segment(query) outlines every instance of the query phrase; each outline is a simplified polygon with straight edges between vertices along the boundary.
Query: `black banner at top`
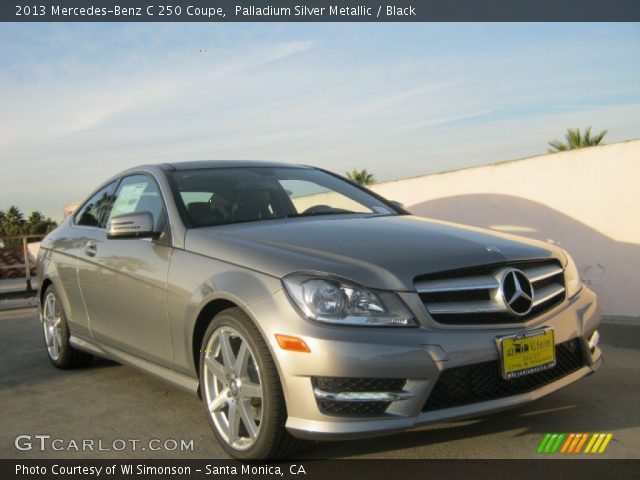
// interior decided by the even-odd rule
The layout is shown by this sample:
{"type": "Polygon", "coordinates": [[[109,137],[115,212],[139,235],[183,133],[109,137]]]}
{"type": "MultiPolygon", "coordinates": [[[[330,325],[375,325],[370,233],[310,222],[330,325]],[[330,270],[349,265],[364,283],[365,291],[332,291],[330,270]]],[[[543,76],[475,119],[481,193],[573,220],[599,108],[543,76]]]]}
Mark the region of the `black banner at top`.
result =
{"type": "Polygon", "coordinates": [[[268,1],[254,0],[21,0],[3,0],[0,4],[0,21],[5,22],[444,22],[476,22],[493,21],[498,22],[609,21],[618,22],[640,21],[640,0],[321,0],[278,0],[268,1]]]}

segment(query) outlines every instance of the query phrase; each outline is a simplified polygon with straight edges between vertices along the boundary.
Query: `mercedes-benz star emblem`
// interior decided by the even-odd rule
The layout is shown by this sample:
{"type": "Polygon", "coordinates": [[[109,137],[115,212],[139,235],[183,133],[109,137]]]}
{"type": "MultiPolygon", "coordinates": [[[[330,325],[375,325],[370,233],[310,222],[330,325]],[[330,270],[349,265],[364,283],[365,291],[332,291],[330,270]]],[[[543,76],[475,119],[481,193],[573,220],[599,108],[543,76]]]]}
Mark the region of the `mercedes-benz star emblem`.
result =
{"type": "Polygon", "coordinates": [[[510,312],[516,315],[521,316],[528,314],[533,307],[533,289],[530,281],[526,275],[521,271],[516,269],[509,269],[504,272],[500,284],[500,291],[503,301],[510,312]]]}

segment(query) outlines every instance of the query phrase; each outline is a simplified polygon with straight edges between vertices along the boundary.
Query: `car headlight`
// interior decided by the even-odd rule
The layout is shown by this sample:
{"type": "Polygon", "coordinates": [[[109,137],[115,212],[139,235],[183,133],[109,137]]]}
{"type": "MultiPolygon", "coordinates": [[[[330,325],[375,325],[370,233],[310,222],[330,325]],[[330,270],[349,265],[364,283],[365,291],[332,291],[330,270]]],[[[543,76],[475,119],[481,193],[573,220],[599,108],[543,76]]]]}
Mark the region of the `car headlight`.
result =
{"type": "Polygon", "coordinates": [[[574,260],[569,253],[563,250],[564,255],[566,260],[565,271],[565,278],[566,286],[567,298],[571,298],[576,295],[580,291],[582,287],[582,283],[579,272],[574,260]]]}
{"type": "Polygon", "coordinates": [[[408,308],[396,294],[391,292],[371,290],[334,277],[324,277],[300,274],[293,274],[283,279],[283,284],[290,297],[300,310],[309,318],[321,322],[339,325],[373,326],[388,327],[414,327],[419,325],[408,308]]]}

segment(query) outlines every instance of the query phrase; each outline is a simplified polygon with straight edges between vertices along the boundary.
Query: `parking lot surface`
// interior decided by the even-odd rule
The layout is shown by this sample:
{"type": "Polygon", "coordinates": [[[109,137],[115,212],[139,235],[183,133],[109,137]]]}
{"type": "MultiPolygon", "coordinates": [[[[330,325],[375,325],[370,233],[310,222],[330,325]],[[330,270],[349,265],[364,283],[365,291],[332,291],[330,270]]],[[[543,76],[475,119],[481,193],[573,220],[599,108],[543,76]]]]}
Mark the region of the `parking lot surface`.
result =
{"type": "MultiPolygon", "coordinates": [[[[35,308],[0,312],[0,440],[0,458],[228,458],[215,441],[199,399],[190,396],[127,367],[105,360],[95,360],[89,367],[71,371],[57,371],[48,361],[35,308]],[[49,435],[43,452],[35,435],[49,435]],[[83,451],[80,447],[85,440],[93,441],[93,450],[83,451]],[[16,449],[16,436],[27,435],[30,439],[18,441],[24,450],[16,449]],[[52,439],[61,439],[55,445],[63,450],[52,450],[52,439]],[[186,450],[179,448],[183,439],[186,450]]],[[[603,330],[605,362],[600,371],[556,393],[525,406],[468,420],[423,426],[397,435],[361,440],[308,444],[298,458],[541,458],[535,451],[546,432],[570,433],[613,433],[613,438],[600,458],[640,458],[640,415],[637,408],[640,395],[640,350],[634,348],[640,328],[634,326],[621,330],[603,330]]],[[[573,458],[594,458],[586,454],[577,454],[573,458]]]]}

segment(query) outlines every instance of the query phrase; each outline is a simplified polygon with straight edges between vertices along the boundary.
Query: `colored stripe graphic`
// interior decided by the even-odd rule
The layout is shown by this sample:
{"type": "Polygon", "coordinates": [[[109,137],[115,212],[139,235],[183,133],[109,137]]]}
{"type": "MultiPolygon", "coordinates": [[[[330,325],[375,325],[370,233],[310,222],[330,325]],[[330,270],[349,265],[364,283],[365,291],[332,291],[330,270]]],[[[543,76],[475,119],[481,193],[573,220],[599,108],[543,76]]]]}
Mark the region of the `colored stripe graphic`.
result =
{"type": "Polygon", "coordinates": [[[598,434],[598,438],[592,448],[592,453],[596,453],[598,450],[600,446],[606,435],[602,434],[598,434]]]}
{"type": "Polygon", "coordinates": [[[574,453],[574,451],[578,443],[582,436],[582,434],[576,434],[573,441],[570,446],[568,452],[569,453],[574,453]]]}
{"type": "Polygon", "coordinates": [[[566,434],[563,433],[559,434],[557,439],[555,443],[551,449],[551,453],[556,453],[565,437],[565,435],[566,434]]]}
{"type": "Polygon", "coordinates": [[[591,449],[596,440],[598,435],[596,434],[594,434],[589,441],[585,450],[585,453],[590,453],[591,451],[591,449]]]}
{"type": "Polygon", "coordinates": [[[551,434],[547,433],[542,440],[539,445],[537,449],[537,453],[543,453],[544,451],[544,449],[551,436],[551,434]]]}
{"type": "Polygon", "coordinates": [[[569,446],[575,437],[575,433],[571,433],[568,437],[561,450],[560,449],[560,453],[565,453],[567,450],[569,446]]]}
{"type": "Polygon", "coordinates": [[[614,436],[610,433],[571,433],[567,434],[563,433],[546,433],[537,448],[537,453],[542,454],[554,453],[573,454],[584,453],[599,454],[603,453],[614,436]]]}
{"type": "Polygon", "coordinates": [[[598,453],[603,453],[611,440],[613,436],[613,434],[609,433],[610,434],[606,434],[605,440],[603,442],[598,453]]]}
{"type": "Polygon", "coordinates": [[[576,447],[575,453],[579,453],[581,450],[584,444],[589,436],[588,434],[582,434],[582,437],[580,441],[576,447]]]}
{"type": "Polygon", "coordinates": [[[544,453],[551,453],[551,449],[555,442],[559,434],[555,433],[551,435],[551,437],[547,443],[546,447],[545,445],[544,453]]]}
{"type": "Polygon", "coordinates": [[[585,453],[596,453],[600,454],[603,453],[611,440],[614,434],[608,433],[600,433],[598,434],[594,434],[592,438],[587,446],[587,449],[585,449],[585,453]]]}

